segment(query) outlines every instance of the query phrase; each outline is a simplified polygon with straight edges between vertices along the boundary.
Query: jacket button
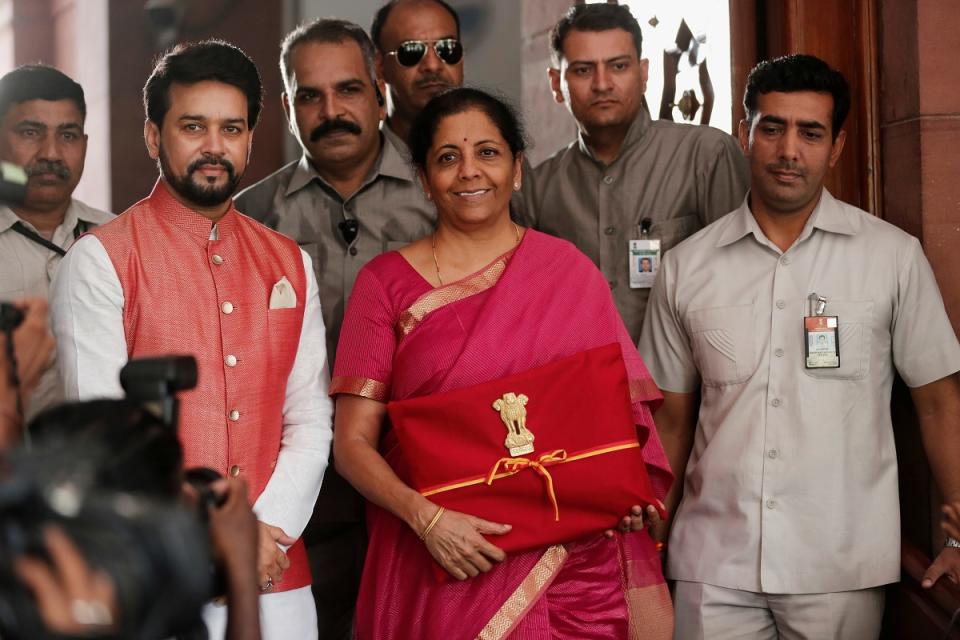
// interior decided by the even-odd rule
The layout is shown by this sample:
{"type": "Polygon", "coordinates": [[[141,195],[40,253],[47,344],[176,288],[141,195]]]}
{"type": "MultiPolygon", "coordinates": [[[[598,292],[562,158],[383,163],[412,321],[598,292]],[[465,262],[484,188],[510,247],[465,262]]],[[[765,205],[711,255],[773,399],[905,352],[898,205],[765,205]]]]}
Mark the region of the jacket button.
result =
{"type": "Polygon", "coordinates": [[[224,260],[221,256],[217,254],[213,254],[211,257],[211,261],[216,265],[222,265],[224,261],[224,260]]]}
{"type": "Polygon", "coordinates": [[[236,366],[237,362],[237,357],[231,354],[225,357],[225,363],[228,367],[232,367],[236,366]]]}
{"type": "Polygon", "coordinates": [[[234,309],[234,306],[230,301],[226,301],[221,304],[221,309],[223,313],[228,315],[232,313],[234,309]]]}
{"type": "Polygon", "coordinates": [[[240,417],[240,413],[238,410],[234,409],[229,412],[229,419],[232,421],[238,421],[240,417]]]}
{"type": "Polygon", "coordinates": [[[237,477],[240,473],[240,467],[237,465],[232,465],[229,472],[232,477],[237,477]]]}

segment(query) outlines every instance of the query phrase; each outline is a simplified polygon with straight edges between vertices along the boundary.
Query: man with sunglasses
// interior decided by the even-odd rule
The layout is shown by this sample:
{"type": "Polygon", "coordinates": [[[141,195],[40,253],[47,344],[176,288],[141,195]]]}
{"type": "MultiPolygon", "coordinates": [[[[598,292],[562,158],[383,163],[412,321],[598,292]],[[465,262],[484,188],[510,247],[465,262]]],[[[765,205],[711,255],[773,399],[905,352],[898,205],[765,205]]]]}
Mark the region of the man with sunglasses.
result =
{"type": "MultiPolygon", "coordinates": [[[[398,149],[379,129],[384,114],[383,85],[375,74],[375,47],[359,25],[337,19],[321,19],[295,28],[282,42],[280,67],[286,88],[282,98],[289,125],[304,151],[300,158],[242,192],[236,199],[237,209],[296,240],[312,259],[319,286],[329,360],[333,364],[346,302],[361,266],[377,255],[431,233],[436,215],[398,149]]],[[[312,570],[320,638],[348,638],[365,550],[362,498],[329,465],[304,539],[312,570]]]]}
{"type": "Polygon", "coordinates": [[[458,13],[443,0],[391,0],[377,11],[371,27],[371,37],[378,50],[377,62],[378,72],[387,84],[389,99],[387,117],[383,131],[404,153],[412,122],[431,98],[443,91],[463,84],[463,50],[460,41],[460,26],[458,13]]]}
{"type": "Polygon", "coordinates": [[[551,33],[552,67],[548,72],[555,101],[566,105],[578,124],[579,138],[537,167],[532,177],[523,181],[524,208],[528,221],[537,229],[570,240],[596,263],[607,279],[616,304],[634,342],[639,336],[652,280],[640,272],[638,256],[647,251],[668,250],[699,229],[740,205],[747,190],[749,175],[747,164],[733,137],[715,128],[652,120],[643,100],[649,62],[641,57],[641,30],[627,6],[612,4],[582,4],[569,8],[551,33]]]}

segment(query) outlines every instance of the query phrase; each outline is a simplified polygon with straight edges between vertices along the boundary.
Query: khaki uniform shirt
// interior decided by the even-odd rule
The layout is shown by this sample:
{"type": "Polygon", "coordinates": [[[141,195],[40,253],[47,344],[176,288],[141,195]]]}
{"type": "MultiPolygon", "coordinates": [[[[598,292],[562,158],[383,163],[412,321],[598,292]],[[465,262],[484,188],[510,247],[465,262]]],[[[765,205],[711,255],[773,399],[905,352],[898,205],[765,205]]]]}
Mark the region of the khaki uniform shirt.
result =
{"type": "Polygon", "coordinates": [[[926,385],[960,370],[960,350],[932,272],[918,241],[898,228],[835,199],[825,191],[797,241],[784,253],[765,237],[745,202],[739,209],[691,237],[667,254],[655,284],[639,347],[659,388],[675,392],[701,392],[699,418],[684,481],[684,493],[670,537],[668,577],[754,592],[781,593],[819,593],[860,589],[897,581],[901,572],[897,461],[889,407],[895,370],[911,388],[926,385]],[[815,293],[827,299],[825,315],[838,316],[840,368],[806,369],[803,318],[810,315],[808,296],[815,293]]]}
{"type": "Polygon", "coordinates": [[[320,297],[327,334],[328,352],[332,368],[345,307],[359,270],[371,259],[386,251],[399,248],[431,233],[436,225],[436,209],[426,199],[412,169],[390,140],[392,136],[384,136],[381,154],[370,175],[358,191],[345,200],[321,178],[305,156],[246,189],[235,198],[235,205],[239,211],[296,240],[312,259],[320,287],[320,297]],[[338,225],[346,219],[356,220],[359,226],[356,239],[348,246],[338,225]]]}
{"type": "Polygon", "coordinates": [[[597,160],[581,137],[534,169],[533,180],[524,181],[522,209],[527,222],[537,229],[571,241],[597,264],[611,287],[613,297],[634,342],[639,338],[649,289],[631,289],[629,285],[628,240],[640,238],[641,219],[652,219],[650,238],[660,238],[662,251],[666,251],[693,233],[737,207],[747,190],[749,182],[748,165],[734,138],[714,128],[651,120],[647,110],[642,108],[627,134],[618,157],[608,167],[597,160]]]}
{"type": "MultiPolygon", "coordinates": [[[[47,298],[49,286],[61,260],[60,255],[14,231],[11,227],[19,220],[32,231],[39,233],[29,222],[23,221],[8,207],[0,205],[0,300],[9,301],[25,297],[36,297],[47,298]]],[[[76,236],[90,228],[109,221],[113,215],[91,207],[74,198],[67,210],[63,221],[55,230],[51,239],[52,243],[66,250],[73,244],[76,236]]],[[[61,402],[63,397],[58,366],[54,365],[42,377],[38,386],[32,394],[25,413],[28,420],[42,410],[61,402]]]]}
{"type": "MultiPolygon", "coordinates": [[[[317,173],[305,156],[240,193],[235,200],[236,209],[293,238],[311,258],[319,285],[321,305],[327,340],[327,351],[332,369],[346,304],[359,271],[369,260],[386,251],[397,249],[432,232],[436,223],[436,209],[426,199],[413,171],[385,134],[380,156],[371,173],[357,192],[345,200],[317,173]],[[358,235],[348,246],[338,225],[347,218],[358,222],[358,235]]],[[[330,464],[315,508],[313,524],[362,521],[363,502],[330,464]]]]}

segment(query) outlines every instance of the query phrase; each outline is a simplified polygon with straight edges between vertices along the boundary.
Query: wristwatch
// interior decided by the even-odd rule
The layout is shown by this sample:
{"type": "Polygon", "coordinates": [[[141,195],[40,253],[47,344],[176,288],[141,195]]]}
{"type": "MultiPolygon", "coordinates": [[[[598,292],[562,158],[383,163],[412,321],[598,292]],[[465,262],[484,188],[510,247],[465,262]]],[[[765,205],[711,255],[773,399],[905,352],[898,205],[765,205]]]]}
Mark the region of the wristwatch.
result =
{"type": "Polygon", "coordinates": [[[960,548],[960,541],[952,537],[946,536],[944,543],[944,547],[960,548]]]}

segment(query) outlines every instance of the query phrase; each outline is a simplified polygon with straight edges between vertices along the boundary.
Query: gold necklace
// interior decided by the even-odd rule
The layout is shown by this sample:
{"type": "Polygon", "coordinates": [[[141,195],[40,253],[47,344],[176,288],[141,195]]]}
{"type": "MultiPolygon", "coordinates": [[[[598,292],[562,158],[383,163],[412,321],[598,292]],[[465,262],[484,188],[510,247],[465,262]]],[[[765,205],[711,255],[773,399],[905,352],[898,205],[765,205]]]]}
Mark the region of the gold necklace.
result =
{"type": "MultiPolygon", "coordinates": [[[[436,231],[431,235],[431,240],[433,259],[436,270],[437,278],[441,286],[444,286],[444,282],[442,278],[436,251],[436,231]]],[[[515,222],[511,222],[515,228],[516,244],[519,244],[520,240],[520,231],[518,226],[515,222]]]]}

